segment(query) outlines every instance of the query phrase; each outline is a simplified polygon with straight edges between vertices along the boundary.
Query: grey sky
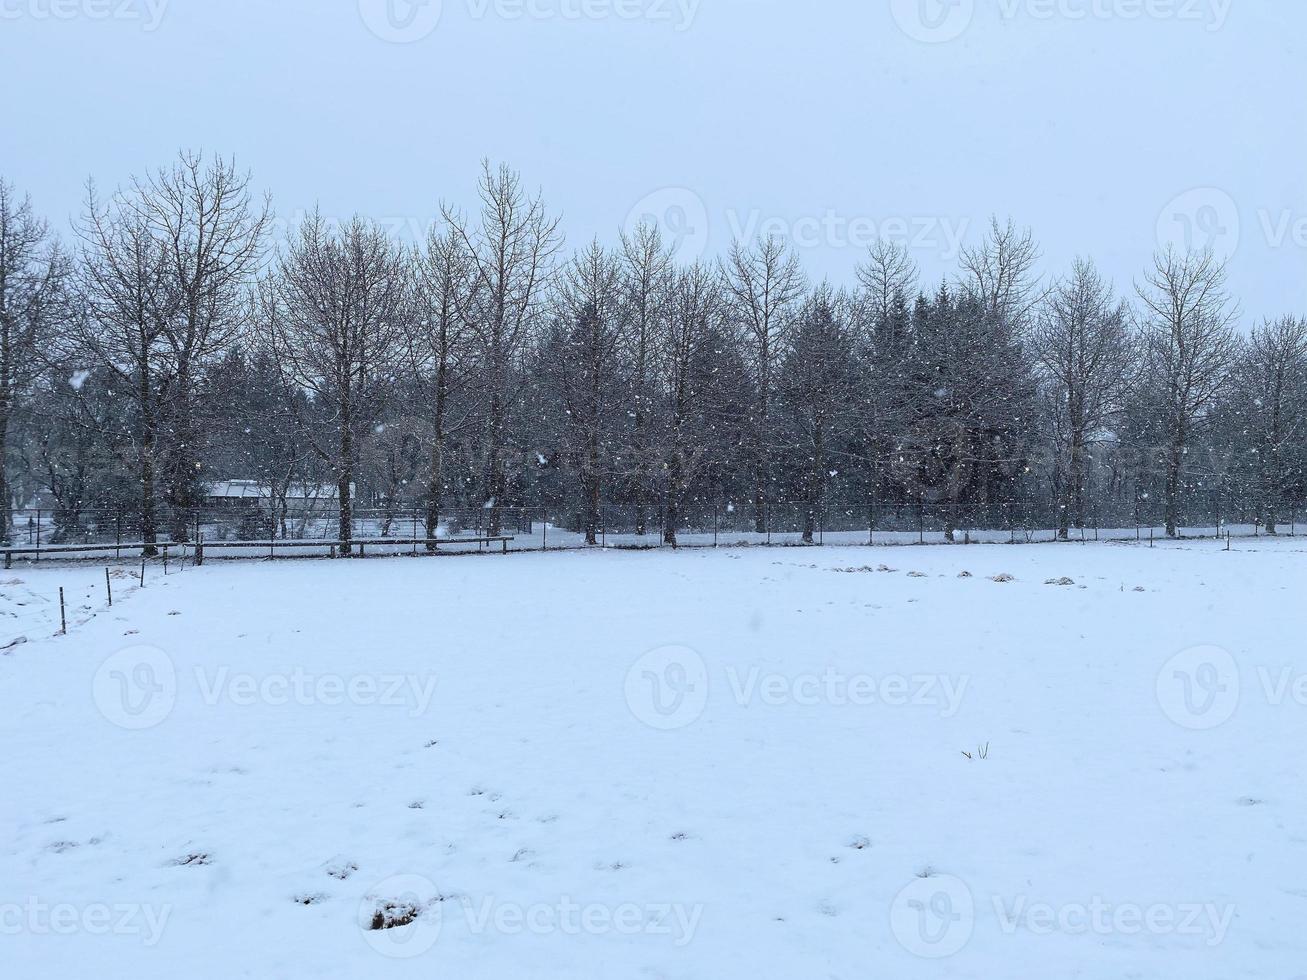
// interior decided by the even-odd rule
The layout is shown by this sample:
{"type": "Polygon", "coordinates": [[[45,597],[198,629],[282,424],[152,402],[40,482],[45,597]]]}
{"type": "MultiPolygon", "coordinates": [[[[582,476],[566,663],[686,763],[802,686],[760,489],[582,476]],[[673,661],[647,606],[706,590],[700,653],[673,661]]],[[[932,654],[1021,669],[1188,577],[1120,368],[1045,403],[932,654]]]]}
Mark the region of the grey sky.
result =
{"type": "Polygon", "coordinates": [[[412,8],[403,0],[0,0],[0,55],[10,87],[0,131],[0,169],[64,230],[90,173],[106,186],[167,160],[181,145],[236,153],[288,222],[318,202],[329,217],[367,214],[410,236],[434,216],[439,198],[470,205],[480,157],[508,161],[562,216],[570,245],[597,235],[610,242],[623,222],[651,212],[681,236],[682,256],[718,254],[733,234],[778,231],[796,236],[810,275],[847,283],[871,235],[907,238],[928,282],[952,271],[957,238],[977,239],[991,211],[1030,226],[1043,245],[1045,271],[1059,273],[1077,252],[1091,254],[1124,290],[1162,238],[1190,236],[1232,253],[1231,280],[1246,320],[1307,309],[1307,136],[1303,120],[1307,4],[1277,0],[682,0],[450,0],[412,8]]]}

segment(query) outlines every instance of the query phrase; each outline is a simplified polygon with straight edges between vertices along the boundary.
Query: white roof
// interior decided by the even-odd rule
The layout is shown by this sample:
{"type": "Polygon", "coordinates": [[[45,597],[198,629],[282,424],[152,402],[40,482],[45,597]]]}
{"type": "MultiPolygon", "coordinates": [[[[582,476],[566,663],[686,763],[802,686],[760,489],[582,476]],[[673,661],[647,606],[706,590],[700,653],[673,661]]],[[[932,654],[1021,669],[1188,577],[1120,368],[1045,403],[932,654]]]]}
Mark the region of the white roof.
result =
{"type": "MultiPolygon", "coordinates": [[[[235,479],[229,480],[215,481],[206,485],[205,492],[207,497],[223,499],[271,499],[272,495],[269,484],[263,481],[235,479]]],[[[290,500],[336,499],[338,489],[332,484],[292,484],[285,497],[290,500]]],[[[354,487],[351,483],[351,495],[354,487]]]]}

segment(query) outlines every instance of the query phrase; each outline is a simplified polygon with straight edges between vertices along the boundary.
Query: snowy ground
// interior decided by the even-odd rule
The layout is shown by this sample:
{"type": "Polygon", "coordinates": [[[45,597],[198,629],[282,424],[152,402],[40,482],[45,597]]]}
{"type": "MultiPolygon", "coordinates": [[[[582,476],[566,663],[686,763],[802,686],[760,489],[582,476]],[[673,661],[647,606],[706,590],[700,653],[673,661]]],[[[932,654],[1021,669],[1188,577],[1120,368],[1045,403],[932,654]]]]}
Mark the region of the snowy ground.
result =
{"type": "Polygon", "coordinates": [[[1140,547],[1127,544],[545,554],[357,562],[214,563],[119,592],[105,609],[102,570],[50,565],[7,572],[3,609],[23,619],[29,641],[0,654],[0,973],[15,977],[410,977],[797,978],[1076,977],[1301,978],[1307,970],[1307,801],[1300,748],[1307,712],[1307,659],[1301,644],[1304,543],[1261,541],[1140,547]],[[48,606],[60,583],[78,599],[77,623],[61,638],[48,606]]]}

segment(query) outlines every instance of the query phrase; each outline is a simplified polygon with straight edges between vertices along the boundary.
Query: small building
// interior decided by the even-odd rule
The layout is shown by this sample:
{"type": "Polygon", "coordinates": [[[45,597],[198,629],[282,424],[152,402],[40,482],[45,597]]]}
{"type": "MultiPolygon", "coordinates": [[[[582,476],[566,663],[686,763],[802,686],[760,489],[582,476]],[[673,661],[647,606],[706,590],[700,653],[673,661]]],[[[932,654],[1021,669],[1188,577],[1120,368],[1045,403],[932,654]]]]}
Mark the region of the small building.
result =
{"type": "MultiPolygon", "coordinates": [[[[209,482],[204,489],[206,507],[238,510],[270,505],[274,499],[271,486],[267,481],[233,479],[209,482]]],[[[298,483],[290,485],[286,493],[284,501],[289,511],[302,511],[333,507],[337,498],[337,487],[333,484],[313,484],[298,483]]],[[[355,490],[351,484],[351,497],[355,490]]]]}

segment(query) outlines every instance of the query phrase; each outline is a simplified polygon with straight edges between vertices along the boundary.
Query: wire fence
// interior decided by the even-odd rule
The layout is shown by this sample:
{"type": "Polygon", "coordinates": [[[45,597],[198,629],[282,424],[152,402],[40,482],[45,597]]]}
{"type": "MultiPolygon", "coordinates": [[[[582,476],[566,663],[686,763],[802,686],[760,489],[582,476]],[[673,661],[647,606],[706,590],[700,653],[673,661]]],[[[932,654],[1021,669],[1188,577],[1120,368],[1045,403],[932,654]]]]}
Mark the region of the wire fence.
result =
{"type": "MultiPolygon", "coordinates": [[[[1149,513],[1132,523],[1064,522],[1058,510],[1003,503],[980,508],[914,503],[816,508],[799,502],[767,503],[759,514],[751,505],[700,499],[678,508],[675,536],[665,534],[666,510],[659,505],[603,504],[592,520],[584,510],[570,507],[451,508],[437,512],[435,540],[442,551],[490,550],[492,535],[511,537],[502,550],[531,551],[599,547],[633,549],[759,545],[864,545],[1086,541],[1156,541],[1166,537],[1160,514],[1149,513]]],[[[157,543],[177,554],[201,540],[209,557],[254,557],[262,553],[251,543],[264,543],[270,557],[323,554],[342,541],[359,542],[365,554],[431,551],[426,507],[354,508],[348,531],[343,535],[338,513],[322,506],[275,513],[264,506],[198,508],[164,516],[158,523],[157,543]],[[367,541],[384,541],[384,545],[367,548],[367,541]]],[[[8,546],[37,561],[45,549],[49,556],[77,557],[79,545],[121,558],[139,557],[142,529],[139,515],[127,510],[90,509],[74,512],[38,508],[13,511],[8,546]]],[[[1298,536],[1300,508],[1286,507],[1273,531],[1257,519],[1189,513],[1179,525],[1180,538],[1298,536]]]]}

